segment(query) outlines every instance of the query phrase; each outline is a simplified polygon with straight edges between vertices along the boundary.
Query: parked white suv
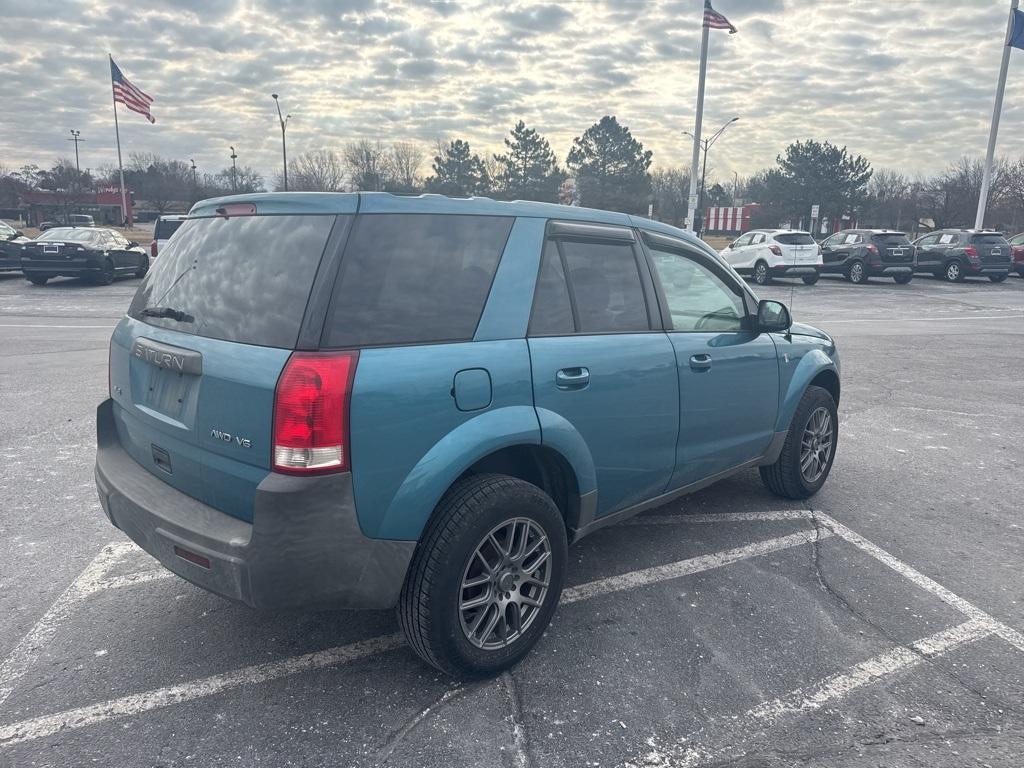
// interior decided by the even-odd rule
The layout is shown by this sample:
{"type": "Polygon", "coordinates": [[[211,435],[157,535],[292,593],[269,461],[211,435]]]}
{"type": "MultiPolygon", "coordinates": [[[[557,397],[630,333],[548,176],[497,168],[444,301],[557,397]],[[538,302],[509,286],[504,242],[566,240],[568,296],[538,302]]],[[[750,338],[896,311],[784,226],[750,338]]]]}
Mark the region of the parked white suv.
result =
{"type": "Polygon", "coordinates": [[[163,249],[170,238],[187,217],[186,215],[163,215],[158,218],[154,227],[154,237],[150,244],[150,258],[156,258],[159,251],[163,249]]]}
{"type": "Polygon", "coordinates": [[[752,276],[758,285],[767,285],[773,277],[800,277],[808,285],[812,285],[818,281],[820,269],[823,265],[821,249],[808,232],[798,230],[776,229],[759,229],[743,234],[719,253],[739,274],[752,276]]]}

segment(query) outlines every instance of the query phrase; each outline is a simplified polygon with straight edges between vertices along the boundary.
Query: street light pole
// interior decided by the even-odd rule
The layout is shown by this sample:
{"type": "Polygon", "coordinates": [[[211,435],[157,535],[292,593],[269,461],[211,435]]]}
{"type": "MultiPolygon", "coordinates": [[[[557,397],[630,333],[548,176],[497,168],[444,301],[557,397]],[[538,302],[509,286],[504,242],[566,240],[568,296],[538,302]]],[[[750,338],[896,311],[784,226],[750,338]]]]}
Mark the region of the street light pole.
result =
{"type": "Polygon", "coordinates": [[[283,181],[284,191],[288,191],[288,173],[287,164],[286,141],[286,129],[290,114],[282,116],[282,114],[279,103],[279,97],[277,93],[270,94],[275,102],[280,123],[282,138],[283,172],[283,181]]]}
{"type": "Polygon", "coordinates": [[[70,129],[71,138],[66,140],[74,141],[75,145],[76,167],[75,187],[76,201],[81,192],[81,174],[79,156],[79,142],[84,142],[85,140],[80,138],[80,130],[70,129]]]}
{"type": "Polygon", "coordinates": [[[232,160],[232,191],[237,192],[236,160],[237,155],[233,146],[230,146],[231,152],[230,156],[232,160]]]}
{"type": "Polygon", "coordinates": [[[700,190],[695,211],[692,219],[695,232],[699,235],[703,230],[703,209],[705,190],[706,171],[708,150],[722,135],[729,126],[738,121],[740,117],[734,117],[721,126],[717,132],[707,139],[696,139],[689,131],[683,131],[683,134],[695,139],[695,144],[703,149],[703,155],[700,190]]]}
{"type": "Polygon", "coordinates": [[[193,183],[193,203],[198,196],[197,173],[197,167],[195,162],[193,158],[190,158],[191,167],[193,183]]]}

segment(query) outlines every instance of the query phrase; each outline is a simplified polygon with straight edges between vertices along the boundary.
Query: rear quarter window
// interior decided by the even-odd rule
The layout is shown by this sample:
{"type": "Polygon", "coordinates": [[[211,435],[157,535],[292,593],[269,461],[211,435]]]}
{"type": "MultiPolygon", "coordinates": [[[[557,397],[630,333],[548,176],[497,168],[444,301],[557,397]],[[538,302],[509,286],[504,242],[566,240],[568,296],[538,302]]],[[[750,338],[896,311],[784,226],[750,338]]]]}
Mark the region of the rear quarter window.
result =
{"type": "Polygon", "coordinates": [[[513,217],[413,214],[366,214],[358,216],[342,260],[324,331],[323,346],[335,348],[463,341],[472,340],[513,222],[513,217]]]}
{"type": "Polygon", "coordinates": [[[148,324],[206,337],[262,346],[294,348],[312,285],[336,217],[329,215],[270,215],[189,219],[183,222],[175,238],[163,249],[133,299],[128,315],[148,324]],[[144,308],[167,307],[188,315],[186,321],[144,316],[144,308]]]}

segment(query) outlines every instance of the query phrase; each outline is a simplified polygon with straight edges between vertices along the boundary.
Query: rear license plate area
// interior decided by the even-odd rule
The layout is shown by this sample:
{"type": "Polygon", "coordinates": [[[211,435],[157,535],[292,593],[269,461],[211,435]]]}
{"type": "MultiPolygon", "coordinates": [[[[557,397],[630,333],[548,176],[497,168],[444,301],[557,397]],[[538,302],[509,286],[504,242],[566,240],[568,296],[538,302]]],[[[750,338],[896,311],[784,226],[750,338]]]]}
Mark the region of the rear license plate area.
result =
{"type": "Polygon", "coordinates": [[[177,426],[191,428],[194,421],[196,394],[202,373],[202,355],[198,352],[168,345],[139,337],[134,343],[131,356],[132,394],[135,405],[145,411],[172,421],[177,426]]]}

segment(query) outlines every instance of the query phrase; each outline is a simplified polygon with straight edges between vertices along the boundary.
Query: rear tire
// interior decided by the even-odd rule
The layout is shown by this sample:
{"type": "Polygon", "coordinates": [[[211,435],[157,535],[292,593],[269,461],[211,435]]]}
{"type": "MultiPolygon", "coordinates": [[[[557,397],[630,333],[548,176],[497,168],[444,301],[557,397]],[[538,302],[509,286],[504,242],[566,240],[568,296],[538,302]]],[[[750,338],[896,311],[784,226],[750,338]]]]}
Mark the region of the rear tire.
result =
{"type": "Polygon", "coordinates": [[[1007,279],[1008,275],[1004,274],[1005,275],[989,275],[989,279],[994,283],[1002,283],[1007,279]]]}
{"type": "Polygon", "coordinates": [[[913,274],[906,274],[904,275],[894,275],[894,281],[898,284],[903,285],[908,284],[913,280],[913,274]]]}
{"type": "Polygon", "coordinates": [[[792,419],[782,451],[774,464],[760,467],[760,474],[763,482],[770,491],[784,498],[799,500],[811,497],[820,490],[828,476],[835,457],[838,441],[838,428],[837,407],[830,393],[825,389],[811,385],[804,394],[792,419]],[[824,421],[830,441],[826,456],[823,448],[825,439],[819,427],[824,421]]]}
{"type": "Polygon", "coordinates": [[[756,263],[755,265],[753,274],[755,283],[762,286],[768,285],[771,281],[768,264],[762,260],[756,263]]]}
{"type": "Polygon", "coordinates": [[[109,285],[113,283],[115,278],[115,269],[113,263],[110,259],[105,259],[101,268],[101,271],[94,277],[94,282],[99,285],[109,285]]]}
{"type": "Polygon", "coordinates": [[[469,476],[457,482],[444,496],[414,554],[398,603],[398,621],[413,651],[430,665],[450,675],[468,678],[493,676],[514,665],[526,655],[542,636],[557,606],[564,581],[568,547],[565,522],[551,498],[534,485],[512,477],[490,474],[469,476]],[[532,578],[540,577],[547,585],[543,589],[532,578]],[[484,601],[474,606],[463,606],[478,600],[484,601]],[[548,554],[535,563],[545,549],[548,554]],[[482,582],[466,585],[481,578],[482,582]]]}
{"type": "Polygon", "coordinates": [[[868,278],[864,263],[863,261],[858,259],[852,262],[847,271],[847,276],[850,281],[855,284],[862,284],[866,282],[868,278]]]}
{"type": "Polygon", "coordinates": [[[46,284],[49,278],[50,277],[46,275],[26,274],[25,276],[27,280],[33,284],[33,285],[42,286],[46,284]]]}
{"type": "Polygon", "coordinates": [[[958,261],[950,261],[945,267],[943,274],[944,277],[947,282],[956,283],[962,282],[964,278],[962,266],[958,261]]]}
{"type": "Polygon", "coordinates": [[[816,273],[817,274],[811,275],[806,275],[802,277],[804,283],[809,286],[815,285],[819,281],[820,275],[816,273]]]}

